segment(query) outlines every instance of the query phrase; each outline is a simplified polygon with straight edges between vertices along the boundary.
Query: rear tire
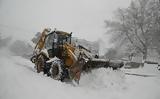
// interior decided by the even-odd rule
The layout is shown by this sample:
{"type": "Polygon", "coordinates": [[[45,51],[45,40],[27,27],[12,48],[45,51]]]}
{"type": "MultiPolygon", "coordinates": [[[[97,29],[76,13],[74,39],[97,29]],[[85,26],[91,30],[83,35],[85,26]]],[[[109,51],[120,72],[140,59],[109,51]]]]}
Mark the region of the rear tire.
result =
{"type": "Polygon", "coordinates": [[[44,60],[45,62],[44,57],[42,54],[40,54],[37,59],[36,70],[37,68],[37,73],[41,73],[39,72],[43,71],[44,65],[44,60]]]}
{"type": "MultiPolygon", "coordinates": [[[[37,56],[38,57],[35,56],[36,59],[34,61],[36,65],[37,72],[40,73],[42,70],[44,72],[45,67],[46,63],[47,59],[48,60],[47,56],[46,56],[42,53],[37,56]]],[[[32,61],[34,59],[33,57],[32,61]]]]}
{"type": "Polygon", "coordinates": [[[36,62],[36,56],[32,56],[30,59],[31,62],[34,63],[36,62]]]}

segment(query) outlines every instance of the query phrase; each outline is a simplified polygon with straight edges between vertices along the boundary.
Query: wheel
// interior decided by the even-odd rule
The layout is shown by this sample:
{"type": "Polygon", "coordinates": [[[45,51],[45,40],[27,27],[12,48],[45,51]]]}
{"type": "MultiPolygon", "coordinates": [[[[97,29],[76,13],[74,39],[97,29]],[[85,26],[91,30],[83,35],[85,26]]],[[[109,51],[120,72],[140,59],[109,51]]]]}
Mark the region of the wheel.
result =
{"type": "Polygon", "coordinates": [[[40,56],[39,54],[37,58],[36,69],[37,69],[37,73],[41,73],[39,72],[43,71],[45,63],[44,55],[40,54],[40,56]]]}
{"type": "Polygon", "coordinates": [[[160,71],[160,66],[158,65],[157,69],[160,71]]]}
{"type": "Polygon", "coordinates": [[[62,64],[60,61],[61,60],[57,60],[53,62],[52,62],[50,71],[51,75],[52,78],[57,80],[61,80],[62,78],[63,71],[62,64]]]}
{"type": "Polygon", "coordinates": [[[30,59],[31,62],[34,63],[36,62],[36,56],[32,56],[30,59]]]}

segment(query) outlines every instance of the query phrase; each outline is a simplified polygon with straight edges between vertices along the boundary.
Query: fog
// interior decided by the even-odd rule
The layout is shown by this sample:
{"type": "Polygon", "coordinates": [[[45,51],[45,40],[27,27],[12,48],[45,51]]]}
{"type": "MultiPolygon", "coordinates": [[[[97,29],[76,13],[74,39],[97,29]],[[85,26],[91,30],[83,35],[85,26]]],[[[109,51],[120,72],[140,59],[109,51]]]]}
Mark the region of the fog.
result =
{"type": "Polygon", "coordinates": [[[0,0],[0,31],[5,34],[8,35],[12,35],[19,38],[26,39],[29,37],[33,36],[36,32],[42,31],[44,27],[51,27],[52,29],[56,28],[59,30],[61,30],[69,32],[73,32],[73,35],[77,37],[86,39],[90,41],[94,41],[99,39],[103,37],[104,33],[106,32],[105,27],[104,20],[111,18],[112,18],[112,13],[119,7],[125,7],[129,4],[130,0],[0,0]]]}

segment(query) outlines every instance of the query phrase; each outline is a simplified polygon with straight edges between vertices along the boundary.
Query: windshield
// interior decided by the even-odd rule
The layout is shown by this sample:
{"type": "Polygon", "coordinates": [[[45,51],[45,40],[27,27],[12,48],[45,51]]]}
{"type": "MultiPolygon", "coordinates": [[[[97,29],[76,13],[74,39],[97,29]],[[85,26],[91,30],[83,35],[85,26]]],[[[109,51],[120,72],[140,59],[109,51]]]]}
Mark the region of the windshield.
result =
{"type": "Polygon", "coordinates": [[[49,34],[48,33],[45,43],[45,47],[48,51],[48,49],[52,49],[52,47],[53,43],[57,43],[58,45],[62,45],[66,42],[70,43],[71,41],[71,37],[66,35],[58,34],[54,32],[49,34]]]}
{"type": "Polygon", "coordinates": [[[45,46],[46,49],[52,49],[53,42],[56,43],[58,42],[58,35],[56,33],[52,33],[48,35],[46,39],[45,46]]]}

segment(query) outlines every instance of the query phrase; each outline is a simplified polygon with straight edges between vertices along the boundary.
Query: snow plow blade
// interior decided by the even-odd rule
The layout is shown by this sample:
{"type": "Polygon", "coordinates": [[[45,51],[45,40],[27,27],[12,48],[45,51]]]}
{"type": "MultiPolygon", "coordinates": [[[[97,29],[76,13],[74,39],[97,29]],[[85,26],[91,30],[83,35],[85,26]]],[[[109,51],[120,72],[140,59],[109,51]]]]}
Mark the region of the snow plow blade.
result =
{"type": "Polygon", "coordinates": [[[88,71],[92,69],[101,68],[113,68],[111,69],[115,70],[124,66],[124,65],[123,61],[116,60],[112,60],[98,59],[91,59],[88,61],[87,62],[83,67],[83,70],[86,71],[88,71]]]}

